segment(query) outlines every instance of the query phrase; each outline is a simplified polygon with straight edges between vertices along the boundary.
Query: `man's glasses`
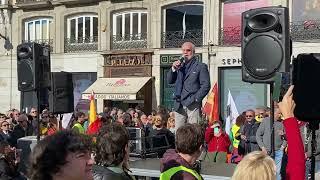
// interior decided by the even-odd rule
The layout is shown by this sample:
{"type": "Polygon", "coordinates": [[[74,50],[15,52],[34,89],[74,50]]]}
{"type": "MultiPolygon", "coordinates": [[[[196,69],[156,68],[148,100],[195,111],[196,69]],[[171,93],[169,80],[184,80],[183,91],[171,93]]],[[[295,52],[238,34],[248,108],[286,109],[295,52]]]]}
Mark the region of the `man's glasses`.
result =
{"type": "Polygon", "coordinates": [[[246,115],[246,117],[253,117],[253,115],[246,115]]]}
{"type": "Polygon", "coordinates": [[[37,111],[33,111],[30,113],[37,113],[37,111]]]}

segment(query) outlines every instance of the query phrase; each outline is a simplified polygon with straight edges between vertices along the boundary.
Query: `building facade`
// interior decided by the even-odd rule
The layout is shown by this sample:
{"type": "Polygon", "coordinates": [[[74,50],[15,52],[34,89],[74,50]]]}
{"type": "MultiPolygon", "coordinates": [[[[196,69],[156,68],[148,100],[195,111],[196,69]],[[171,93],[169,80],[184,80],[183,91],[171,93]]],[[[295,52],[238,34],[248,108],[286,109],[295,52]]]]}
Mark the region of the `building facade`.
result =
{"type": "Polygon", "coordinates": [[[290,8],[290,27],[293,44],[293,56],[305,52],[315,52],[319,51],[317,40],[320,40],[317,17],[319,8],[316,1],[270,0],[256,0],[252,1],[230,0],[98,0],[3,0],[0,8],[1,16],[0,32],[7,40],[1,38],[0,43],[7,46],[0,46],[0,95],[1,99],[0,112],[13,108],[20,108],[20,93],[17,88],[17,62],[16,49],[17,45],[23,42],[38,42],[50,45],[51,51],[51,68],[52,72],[66,71],[74,74],[75,102],[84,97],[82,93],[99,78],[118,78],[118,84],[129,78],[149,77],[150,79],[136,93],[135,99],[122,99],[129,96],[122,95],[97,98],[98,112],[102,112],[103,106],[120,105],[124,107],[140,104],[147,107],[147,112],[161,104],[171,109],[173,87],[167,84],[165,76],[173,61],[181,55],[180,47],[183,42],[190,41],[196,45],[196,55],[198,60],[207,64],[210,72],[211,84],[218,82],[221,105],[221,112],[225,111],[228,91],[230,91],[239,107],[238,112],[250,107],[268,105],[268,86],[261,84],[249,85],[241,81],[240,17],[242,12],[252,8],[276,5],[286,6],[290,8]],[[8,47],[8,39],[13,48],[8,47]],[[123,106],[123,101],[128,103],[123,106]]]}

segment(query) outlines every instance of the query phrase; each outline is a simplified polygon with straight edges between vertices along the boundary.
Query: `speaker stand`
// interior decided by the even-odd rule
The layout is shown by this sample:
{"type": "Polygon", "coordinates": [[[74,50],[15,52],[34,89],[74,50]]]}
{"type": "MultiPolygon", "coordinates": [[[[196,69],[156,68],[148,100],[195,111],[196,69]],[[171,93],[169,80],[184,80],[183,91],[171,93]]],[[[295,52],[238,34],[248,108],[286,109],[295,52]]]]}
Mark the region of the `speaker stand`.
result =
{"type": "Polygon", "coordinates": [[[309,177],[310,180],[315,180],[315,164],[316,148],[316,130],[320,129],[319,128],[319,122],[317,121],[310,121],[309,123],[309,127],[311,130],[312,139],[311,140],[311,158],[310,156],[311,162],[311,168],[310,172],[309,177]]]}
{"type": "Polygon", "coordinates": [[[270,151],[270,155],[274,160],[275,158],[275,154],[274,137],[275,137],[274,132],[274,106],[273,95],[274,83],[270,83],[270,111],[271,109],[270,116],[270,125],[271,135],[271,139],[270,143],[271,142],[270,151]]]}
{"type": "Polygon", "coordinates": [[[41,96],[40,92],[40,88],[39,87],[36,91],[37,95],[37,110],[38,114],[37,119],[37,127],[38,131],[37,136],[37,144],[40,140],[41,129],[40,126],[40,116],[42,112],[40,112],[41,108],[40,110],[40,105],[41,101],[40,100],[41,96]]]}

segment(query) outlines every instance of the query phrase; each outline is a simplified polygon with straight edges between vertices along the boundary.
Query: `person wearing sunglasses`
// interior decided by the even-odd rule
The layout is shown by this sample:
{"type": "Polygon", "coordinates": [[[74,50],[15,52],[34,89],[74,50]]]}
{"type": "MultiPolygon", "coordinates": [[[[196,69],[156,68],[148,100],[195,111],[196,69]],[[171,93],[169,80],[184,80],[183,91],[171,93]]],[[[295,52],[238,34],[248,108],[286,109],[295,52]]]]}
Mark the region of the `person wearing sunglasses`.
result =
{"type": "Polygon", "coordinates": [[[251,110],[247,110],[245,114],[246,120],[245,124],[244,124],[242,129],[240,131],[241,134],[240,137],[241,138],[239,146],[245,151],[240,153],[243,155],[245,155],[253,151],[260,150],[260,149],[257,143],[256,137],[256,133],[258,129],[260,124],[255,118],[255,114],[254,110],[250,109],[251,110]]]}
{"type": "Polygon", "coordinates": [[[4,120],[5,121],[0,122],[0,129],[1,127],[0,134],[0,140],[6,141],[10,143],[11,139],[11,135],[12,131],[9,130],[9,127],[10,125],[8,121],[4,120]]]}

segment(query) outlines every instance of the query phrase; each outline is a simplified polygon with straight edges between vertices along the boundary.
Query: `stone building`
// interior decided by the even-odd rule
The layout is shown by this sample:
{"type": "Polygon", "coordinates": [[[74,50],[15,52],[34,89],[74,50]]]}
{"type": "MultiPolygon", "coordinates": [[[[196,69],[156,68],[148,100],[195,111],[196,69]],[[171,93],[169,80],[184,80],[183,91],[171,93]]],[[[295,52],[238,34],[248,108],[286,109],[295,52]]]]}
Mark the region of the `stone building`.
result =
{"type": "MultiPolygon", "coordinates": [[[[196,55],[199,60],[207,64],[210,70],[211,84],[218,82],[222,113],[224,112],[229,89],[241,111],[247,108],[268,104],[268,86],[261,84],[250,85],[241,81],[240,17],[242,12],[251,8],[276,5],[286,6],[290,8],[290,26],[293,43],[293,56],[305,52],[315,52],[319,51],[317,40],[320,38],[318,30],[319,21],[315,20],[318,16],[313,13],[319,7],[305,0],[297,2],[290,0],[255,0],[251,1],[237,0],[73,0],[2,0],[0,8],[1,17],[0,33],[12,43],[13,49],[6,50],[4,46],[0,46],[0,112],[6,111],[10,108],[20,108],[21,96],[17,88],[17,63],[16,49],[17,45],[23,42],[36,42],[50,45],[51,51],[51,72],[67,71],[73,73],[75,104],[81,97],[86,99],[90,89],[101,93],[97,98],[98,112],[101,112],[104,106],[120,106],[124,108],[140,104],[147,112],[161,104],[171,109],[173,88],[166,83],[165,75],[173,61],[181,55],[180,47],[183,42],[190,41],[196,45],[196,55]],[[104,90],[117,86],[114,91],[122,90],[120,94],[104,90]],[[99,87],[105,87],[98,90],[88,88],[92,85],[99,87]],[[306,22],[312,23],[307,27],[306,22]]],[[[1,37],[0,44],[5,44],[5,40],[1,37]]]]}

